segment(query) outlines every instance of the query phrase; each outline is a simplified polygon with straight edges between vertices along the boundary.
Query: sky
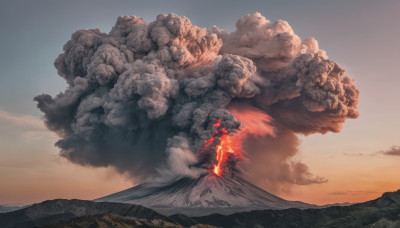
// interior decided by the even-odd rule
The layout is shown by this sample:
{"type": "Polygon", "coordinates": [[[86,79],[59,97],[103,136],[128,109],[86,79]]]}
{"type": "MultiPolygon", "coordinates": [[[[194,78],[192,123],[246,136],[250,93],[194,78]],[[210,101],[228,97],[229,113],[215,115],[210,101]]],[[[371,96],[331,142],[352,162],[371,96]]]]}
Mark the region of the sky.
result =
{"type": "Polygon", "coordinates": [[[33,97],[43,93],[54,95],[66,89],[66,82],[58,76],[53,64],[65,44],[77,29],[98,28],[103,32],[109,32],[119,15],[134,15],[142,17],[148,22],[155,20],[157,14],[172,12],[189,18],[193,24],[202,27],[217,26],[233,32],[236,20],[245,14],[259,12],[271,21],[281,19],[287,21],[301,38],[313,37],[317,39],[321,49],[325,50],[330,58],[345,68],[349,76],[356,79],[356,84],[361,93],[359,105],[360,118],[347,120],[340,133],[317,134],[302,136],[297,159],[307,164],[311,172],[327,179],[328,183],[294,186],[290,191],[274,193],[287,199],[319,204],[366,201],[378,197],[385,191],[394,191],[400,188],[400,153],[396,153],[400,144],[400,110],[398,90],[400,83],[398,74],[400,29],[400,2],[393,0],[374,1],[368,0],[336,1],[321,0],[293,1],[114,1],[56,1],[52,0],[18,1],[5,0],[0,2],[0,204],[17,205],[28,204],[54,198],[69,198],[94,199],[139,184],[109,168],[93,168],[79,166],[59,157],[58,150],[54,145],[58,137],[45,128],[33,97]]]}

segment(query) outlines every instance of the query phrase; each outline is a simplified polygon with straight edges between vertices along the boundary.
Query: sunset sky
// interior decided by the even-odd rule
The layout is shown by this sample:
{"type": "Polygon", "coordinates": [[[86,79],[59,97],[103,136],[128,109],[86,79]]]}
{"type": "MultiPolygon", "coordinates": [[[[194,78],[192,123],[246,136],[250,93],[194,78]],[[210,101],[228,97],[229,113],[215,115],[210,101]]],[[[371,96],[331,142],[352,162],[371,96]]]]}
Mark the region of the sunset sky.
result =
{"type": "Polygon", "coordinates": [[[77,29],[98,28],[103,32],[109,32],[119,15],[134,15],[142,17],[148,22],[153,21],[159,13],[175,13],[189,18],[193,24],[202,27],[218,26],[234,32],[236,20],[245,14],[259,12],[271,21],[281,19],[287,21],[301,38],[314,37],[328,56],[346,70],[348,76],[356,79],[356,84],[361,94],[359,105],[360,118],[348,119],[340,133],[316,134],[301,137],[300,151],[296,159],[308,165],[311,172],[327,179],[327,183],[293,186],[290,191],[272,192],[286,199],[321,204],[364,201],[376,198],[386,191],[394,191],[400,188],[400,114],[399,95],[400,79],[399,75],[400,51],[400,2],[396,0],[375,1],[371,0],[334,1],[324,0],[290,1],[175,1],[99,1],[91,0],[55,1],[51,0],[19,1],[8,1],[0,2],[0,204],[15,205],[28,204],[56,198],[94,199],[139,184],[109,168],[98,168],[84,167],[71,163],[58,155],[59,151],[54,145],[58,138],[54,133],[46,129],[41,118],[41,114],[32,98],[45,92],[53,96],[64,90],[67,86],[64,80],[58,76],[53,64],[65,44],[77,29]]]}

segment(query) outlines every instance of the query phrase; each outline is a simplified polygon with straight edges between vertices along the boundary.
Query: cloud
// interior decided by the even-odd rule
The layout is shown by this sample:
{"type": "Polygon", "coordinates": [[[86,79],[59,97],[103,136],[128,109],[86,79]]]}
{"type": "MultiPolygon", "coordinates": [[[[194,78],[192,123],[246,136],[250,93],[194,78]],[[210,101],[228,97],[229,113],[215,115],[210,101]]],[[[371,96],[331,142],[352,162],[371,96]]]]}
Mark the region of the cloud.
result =
{"type": "Polygon", "coordinates": [[[343,153],[343,155],[348,156],[365,156],[368,154],[360,153],[343,153]]]}
{"type": "Polygon", "coordinates": [[[368,191],[354,190],[351,190],[347,191],[338,191],[332,192],[329,194],[334,195],[367,195],[379,193],[381,192],[373,191],[368,191]]]}
{"type": "Polygon", "coordinates": [[[16,125],[21,127],[39,130],[46,130],[45,126],[42,120],[33,116],[27,115],[21,115],[13,113],[10,113],[5,111],[0,108],[0,122],[16,125]]]}
{"type": "MultiPolygon", "coordinates": [[[[47,160],[42,157],[38,158],[34,158],[30,157],[32,158],[11,159],[4,160],[0,160],[0,168],[6,168],[25,169],[30,169],[36,167],[40,167],[46,164],[47,160]]],[[[50,157],[50,159],[55,159],[54,157],[50,157]]]]}
{"type": "Polygon", "coordinates": [[[348,156],[362,156],[360,157],[375,156],[379,154],[375,153],[343,153],[343,155],[348,156]]]}
{"type": "Polygon", "coordinates": [[[57,135],[53,132],[49,131],[44,125],[43,121],[36,117],[29,115],[23,115],[12,113],[5,111],[0,108],[0,123],[7,125],[11,125],[18,128],[23,130],[23,134],[20,134],[21,138],[26,141],[31,141],[49,138],[57,138],[57,135]]]}
{"type": "Polygon", "coordinates": [[[380,154],[394,156],[400,156],[400,146],[393,146],[387,150],[377,152],[380,154]]]}
{"type": "Polygon", "coordinates": [[[385,155],[394,156],[400,156],[400,146],[393,146],[389,148],[389,149],[371,153],[343,153],[343,155],[348,156],[362,156],[360,157],[373,156],[385,155]]]}

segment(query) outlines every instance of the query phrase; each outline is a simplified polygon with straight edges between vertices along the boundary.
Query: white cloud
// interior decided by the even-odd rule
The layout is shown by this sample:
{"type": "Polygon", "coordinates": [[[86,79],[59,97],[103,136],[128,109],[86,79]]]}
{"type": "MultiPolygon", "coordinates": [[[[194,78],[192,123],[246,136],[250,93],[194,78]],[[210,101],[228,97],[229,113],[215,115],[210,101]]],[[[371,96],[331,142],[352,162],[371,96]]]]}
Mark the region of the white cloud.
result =
{"type": "Polygon", "coordinates": [[[13,113],[10,113],[5,111],[0,108],[0,122],[10,123],[11,124],[29,128],[34,129],[39,129],[44,130],[46,129],[42,120],[33,116],[27,115],[21,115],[13,113]]]}
{"type": "Polygon", "coordinates": [[[45,127],[44,122],[40,119],[34,116],[28,115],[22,115],[8,112],[4,110],[0,106],[0,124],[4,124],[13,126],[18,128],[23,131],[20,137],[26,141],[33,141],[42,139],[47,138],[53,138],[57,137],[56,134],[50,131],[45,127]]]}

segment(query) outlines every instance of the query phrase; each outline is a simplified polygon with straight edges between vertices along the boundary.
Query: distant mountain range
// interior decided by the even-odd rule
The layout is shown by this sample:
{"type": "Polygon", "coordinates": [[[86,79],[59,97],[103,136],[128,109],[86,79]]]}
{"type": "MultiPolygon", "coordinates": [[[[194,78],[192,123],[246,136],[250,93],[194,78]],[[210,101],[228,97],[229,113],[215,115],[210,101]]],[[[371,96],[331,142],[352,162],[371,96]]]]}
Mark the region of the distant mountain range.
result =
{"type": "Polygon", "coordinates": [[[10,206],[0,205],[0,213],[3,213],[17,210],[21,209],[25,207],[28,207],[26,206],[10,206]]]}
{"type": "Polygon", "coordinates": [[[356,227],[393,228],[400,227],[400,190],[396,192],[385,193],[378,199],[349,206],[337,206],[315,209],[298,209],[294,208],[279,210],[258,210],[247,212],[241,212],[228,215],[214,214],[198,217],[190,217],[180,214],[166,216],[143,206],[120,203],[87,201],[79,200],[67,200],[61,199],[42,202],[16,211],[5,213],[0,213],[0,228],[45,227],[51,228],[61,227],[65,228],[80,227],[200,227],[227,227],[231,228],[238,227],[305,227],[309,228],[318,227],[356,227]]]}

